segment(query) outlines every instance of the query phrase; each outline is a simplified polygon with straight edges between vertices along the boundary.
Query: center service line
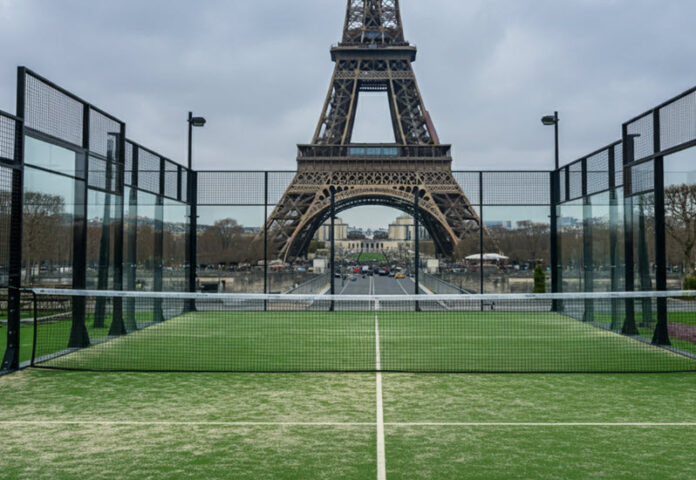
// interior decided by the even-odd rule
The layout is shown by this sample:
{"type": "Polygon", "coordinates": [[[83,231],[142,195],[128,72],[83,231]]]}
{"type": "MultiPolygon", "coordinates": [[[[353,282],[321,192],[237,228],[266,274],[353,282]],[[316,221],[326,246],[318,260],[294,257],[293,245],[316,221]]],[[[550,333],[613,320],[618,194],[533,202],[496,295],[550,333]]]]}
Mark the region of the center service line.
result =
{"type": "MultiPolygon", "coordinates": [[[[378,317],[377,312],[375,312],[375,329],[376,351],[376,389],[377,417],[377,480],[386,480],[385,440],[384,435],[384,422],[383,409],[382,384],[380,343],[378,317]]],[[[377,311],[379,307],[379,302],[375,301],[375,310],[377,311]]]]}

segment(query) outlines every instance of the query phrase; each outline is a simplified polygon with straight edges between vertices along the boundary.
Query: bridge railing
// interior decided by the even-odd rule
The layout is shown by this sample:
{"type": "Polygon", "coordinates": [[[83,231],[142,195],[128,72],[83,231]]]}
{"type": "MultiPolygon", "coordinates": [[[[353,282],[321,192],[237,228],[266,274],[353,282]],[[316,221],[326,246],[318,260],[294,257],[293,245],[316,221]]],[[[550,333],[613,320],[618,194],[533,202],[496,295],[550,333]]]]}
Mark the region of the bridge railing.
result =
{"type": "Polygon", "coordinates": [[[325,273],[315,277],[310,280],[295,287],[286,292],[288,294],[315,294],[324,293],[329,287],[331,278],[329,273],[325,273]]]}
{"type": "Polygon", "coordinates": [[[419,282],[423,288],[424,287],[436,294],[451,295],[466,294],[470,293],[465,290],[447,282],[436,276],[422,271],[419,276],[419,282]]]}

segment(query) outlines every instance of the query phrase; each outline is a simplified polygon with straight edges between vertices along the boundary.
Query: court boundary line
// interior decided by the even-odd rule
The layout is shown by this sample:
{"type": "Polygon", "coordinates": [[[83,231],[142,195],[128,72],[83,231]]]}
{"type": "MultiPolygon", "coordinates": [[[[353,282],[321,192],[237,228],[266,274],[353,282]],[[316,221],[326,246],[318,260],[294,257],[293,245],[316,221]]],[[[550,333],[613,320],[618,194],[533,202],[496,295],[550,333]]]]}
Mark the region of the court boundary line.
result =
{"type": "MultiPolygon", "coordinates": [[[[265,426],[332,427],[372,427],[379,426],[380,422],[291,422],[217,421],[146,421],[92,420],[0,420],[0,426],[6,425],[27,426],[99,425],[108,426],[238,426],[265,426]]],[[[696,427],[696,422],[382,422],[383,427],[696,427]]]]}

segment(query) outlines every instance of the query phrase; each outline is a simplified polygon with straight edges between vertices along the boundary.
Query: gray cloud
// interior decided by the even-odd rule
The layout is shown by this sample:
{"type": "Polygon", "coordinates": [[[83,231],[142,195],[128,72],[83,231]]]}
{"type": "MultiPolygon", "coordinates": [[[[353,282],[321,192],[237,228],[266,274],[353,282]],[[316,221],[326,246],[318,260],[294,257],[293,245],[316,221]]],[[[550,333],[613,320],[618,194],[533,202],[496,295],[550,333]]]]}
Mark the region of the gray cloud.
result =
{"type": "MultiPolygon", "coordinates": [[[[102,2],[83,0],[0,0],[0,109],[13,110],[15,65],[24,64],[128,122],[128,136],[178,161],[185,160],[185,113],[191,109],[208,117],[209,126],[196,132],[196,165],[200,168],[256,169],[294,169],[296,144],[311,140],[333,69],[327,49],[340,38],[345,8],[344,0],[254,0],[208,0],[200,2],[169,0],[102,2]]],[[[443,141],[454,144],[455,168],[519,168],[544,169],[551,166],[551,131],[540,126],[539,117],[556,108],[562,112],[562,158],[566,162],[619,138],[621,122],[696,83],[696,49],[692,25],[696,3],[686,0],[468,0],[402,0],[406,37],[420,48],[415,67],[423,95],[443,141]]],[[[362,113],[368,122],[375,113],[368,110],[362,113]]]]}

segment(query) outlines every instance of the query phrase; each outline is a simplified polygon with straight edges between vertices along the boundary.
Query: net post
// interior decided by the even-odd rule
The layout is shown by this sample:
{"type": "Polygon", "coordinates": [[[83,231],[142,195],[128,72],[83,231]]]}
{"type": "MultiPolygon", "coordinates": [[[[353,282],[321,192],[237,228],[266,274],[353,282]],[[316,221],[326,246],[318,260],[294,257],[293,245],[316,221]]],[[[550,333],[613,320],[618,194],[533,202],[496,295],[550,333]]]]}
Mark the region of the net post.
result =
{"type": "Polygon", "coordinates": [[[37,346],[38,328],[38,298],[35,292],[32,290],[33,310],[33,327],[32,350],[30,365],[35,367],[35,362],[37,346]]]}

